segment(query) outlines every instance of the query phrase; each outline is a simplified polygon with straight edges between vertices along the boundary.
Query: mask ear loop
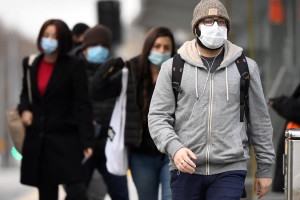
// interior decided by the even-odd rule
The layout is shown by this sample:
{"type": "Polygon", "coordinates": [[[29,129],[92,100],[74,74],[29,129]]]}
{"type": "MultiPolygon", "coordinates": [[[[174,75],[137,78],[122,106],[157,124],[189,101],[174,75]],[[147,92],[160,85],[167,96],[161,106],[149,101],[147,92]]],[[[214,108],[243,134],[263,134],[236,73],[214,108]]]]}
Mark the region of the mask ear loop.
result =
{"type": "Polygon", "coordinates": [[[196,29],[195,27],[195,36],[199,38],[201,34],[201,32],[198,26],[196,29]],[[199,37],[198,35],[199,33],[199,37]],[[197,32],[198,32],[198,33],[197,34],[197,32]]]}

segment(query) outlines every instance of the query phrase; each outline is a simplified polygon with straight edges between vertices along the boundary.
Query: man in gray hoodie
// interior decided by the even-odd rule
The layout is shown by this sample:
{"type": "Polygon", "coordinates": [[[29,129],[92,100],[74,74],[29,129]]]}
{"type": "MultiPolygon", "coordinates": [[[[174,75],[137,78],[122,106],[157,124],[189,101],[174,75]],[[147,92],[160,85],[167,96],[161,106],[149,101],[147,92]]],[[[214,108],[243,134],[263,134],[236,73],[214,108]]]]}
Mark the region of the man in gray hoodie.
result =
{"type": "Polygon", "coordinates": [[[222,3],[217,0],[203,0],[195,7],[192,22],[192,30],[196,38],[183,44],[177,52],[184,61],[184,69],[182,74],[181,91],[176,102],[172,87],[172,59],[165,62],[161,68],[151,102],[149,114],[149,129],[152,137],[159,150],[170,157],[171,185],[173,199],[180,200],[197,199],[237,200],[242,196],[247,169],[247,160],[249,159],[250,139],[256,154],[257,169],[255,177],[255,189],[259,198],[263,197],[268,191],[272,181],[271,174],[271,167],[274,162],[275,155],[272,140],[273,131],[262,88],[257,63],[246,57],[250,74],[249,99],[249,119],[251,132],[247,135],[247,119],[240,123],[240,74],[234,61],[242,55],[242,48],[235,45],[227,40],[227,34],[230,28],[230,20],[226,9],[222,3]]]}

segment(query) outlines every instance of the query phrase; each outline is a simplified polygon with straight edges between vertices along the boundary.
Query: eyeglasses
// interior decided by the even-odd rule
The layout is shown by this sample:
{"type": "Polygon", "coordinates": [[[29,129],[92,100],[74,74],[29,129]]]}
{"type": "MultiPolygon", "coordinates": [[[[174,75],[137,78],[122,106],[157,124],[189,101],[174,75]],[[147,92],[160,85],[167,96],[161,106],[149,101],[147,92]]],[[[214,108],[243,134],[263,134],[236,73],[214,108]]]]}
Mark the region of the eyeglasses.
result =
{"type": "Polygon", "coordinates": [[[218,19],[210,18],[204,18],[206,19],[202,19],[204,20],[202,21],[204,25],[211,26],[212,26],[216,21],[218,25],[221,26],[226,26],[227,24],[226,20],[222,18],[216,18],[218,19]]]}

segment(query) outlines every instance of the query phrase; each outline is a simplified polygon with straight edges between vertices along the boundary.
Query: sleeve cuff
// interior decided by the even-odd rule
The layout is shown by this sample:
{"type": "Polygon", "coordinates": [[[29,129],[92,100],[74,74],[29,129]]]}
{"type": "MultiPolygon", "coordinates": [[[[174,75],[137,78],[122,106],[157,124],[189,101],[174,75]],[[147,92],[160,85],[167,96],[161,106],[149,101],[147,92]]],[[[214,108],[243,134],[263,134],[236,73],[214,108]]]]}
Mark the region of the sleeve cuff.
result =
{"type": "Polygon", "coordinates": [[[179,149],[184,148],[184,146],[177,140],[173,140],[175,141],[170,142],[168,145],[166,150],[168,151],[166,153],[170,155],[172,159],[173,159],[176,153],[179,149]]]}
{"type": "Polygon", "coordinates": [[[272,172],[271,167],[272,169],[272,164],[257,164],[257,170],[255,176],[257,178],[271,178],[272,176],[272,172]]]}

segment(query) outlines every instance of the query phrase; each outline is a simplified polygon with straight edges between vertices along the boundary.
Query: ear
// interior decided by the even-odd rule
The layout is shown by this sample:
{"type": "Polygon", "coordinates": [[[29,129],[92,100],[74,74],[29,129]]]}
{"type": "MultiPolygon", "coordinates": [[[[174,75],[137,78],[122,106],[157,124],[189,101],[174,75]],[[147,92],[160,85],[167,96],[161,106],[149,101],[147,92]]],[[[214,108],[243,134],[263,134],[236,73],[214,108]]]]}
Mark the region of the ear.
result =
{"type": "Polygon", "coordinates": [[[198,26],[195,28],[195,36],[199,37],[201,34],[201,32],[198,26]]]}
{"type": "Polygon", "coordinates": [[[85,47],[82,51],[82,53],[86,58],[87,54],[87,49],[89,48],[85,47]]]}

